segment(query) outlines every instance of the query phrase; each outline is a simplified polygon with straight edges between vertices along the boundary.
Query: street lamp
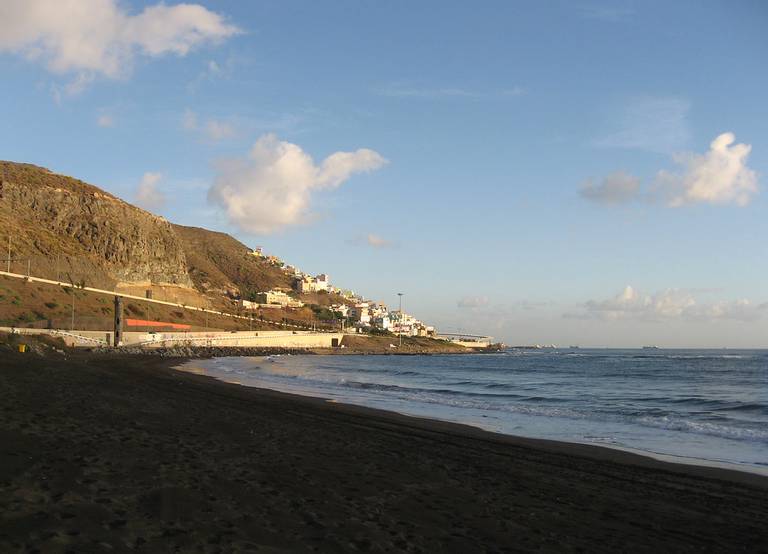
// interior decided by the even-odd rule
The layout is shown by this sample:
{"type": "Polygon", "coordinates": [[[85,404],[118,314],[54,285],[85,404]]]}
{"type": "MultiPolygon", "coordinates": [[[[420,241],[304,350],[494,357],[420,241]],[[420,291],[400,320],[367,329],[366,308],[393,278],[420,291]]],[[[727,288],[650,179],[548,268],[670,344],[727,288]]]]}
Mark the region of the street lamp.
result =
{"type": "Polygon", "coordinates": [[[398,328],[399,332],[399,347],[402,347],[402,330],[403,322],[402,301],[403,293],[399,292],[398,294],[399,300],[399,324],[398,328]]]}

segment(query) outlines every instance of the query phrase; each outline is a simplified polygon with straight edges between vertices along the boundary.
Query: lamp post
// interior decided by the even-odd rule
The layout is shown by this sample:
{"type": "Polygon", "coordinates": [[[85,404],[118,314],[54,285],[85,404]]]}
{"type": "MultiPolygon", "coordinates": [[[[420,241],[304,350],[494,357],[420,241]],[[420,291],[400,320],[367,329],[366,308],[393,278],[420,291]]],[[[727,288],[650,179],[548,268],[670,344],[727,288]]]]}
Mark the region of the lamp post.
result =
{"type": "Polygon", "coordinates": [[[398,294],[399,300],[399,323],[398,327],[399,333],[399,347],[403,346],[402,345],[402,330],[403,322],[402,301],[403,293],[399,292],[398,294]]]}

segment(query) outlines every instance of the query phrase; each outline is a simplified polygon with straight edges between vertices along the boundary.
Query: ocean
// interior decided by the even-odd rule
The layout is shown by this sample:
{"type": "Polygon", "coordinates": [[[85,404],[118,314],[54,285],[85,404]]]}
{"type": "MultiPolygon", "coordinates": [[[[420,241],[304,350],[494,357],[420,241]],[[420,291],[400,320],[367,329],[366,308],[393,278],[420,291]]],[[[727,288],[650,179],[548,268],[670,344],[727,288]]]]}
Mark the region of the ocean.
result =
{"type": "Polygon", "coordinates": [[[745,470],[768,473],[768,350],[636,350],[574,349],[570,350],[509,350],[495,354],[416,356],[308,355],[261,358],[222,358],[189,362],[198,370],[225,381],[395,411],[406,414],[463,423],[506,434],[592,444],[627,449],[687,463],[736,464],[745,470]]]}

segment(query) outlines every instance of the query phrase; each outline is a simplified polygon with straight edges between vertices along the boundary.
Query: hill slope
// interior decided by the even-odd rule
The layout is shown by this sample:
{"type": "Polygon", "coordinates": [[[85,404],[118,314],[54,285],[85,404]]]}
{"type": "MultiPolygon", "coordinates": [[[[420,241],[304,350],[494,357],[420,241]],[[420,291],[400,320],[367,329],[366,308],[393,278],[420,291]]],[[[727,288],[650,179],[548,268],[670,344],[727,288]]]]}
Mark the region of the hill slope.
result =
{"type": "Polygon", "coordinates": [[[30,265],[33,274],[47,277],[60,276],[103,286],[121,282],[157,282],[191,287],[184,250],[170,223],[160,217],[140,209],[98,188],[73,178],[57,174],[33,165],[0,161],[0,232],[4,248],[7,237],[11,236],[12,271],[25,272],[30,265]]]}
{"type": "Polygon", "coordinates": [[[2,161],[0,165],[0,251],[7,251],[7,239],[11,237],[12,271],[46,277],[110,288],[118,284],[144,286],[169,284],[196,289],[201,292],[247,294],[277,287],[291,287],[291,278],[284,271],[250,255],[250,249],[229,235],[204,229],[171,224],[163,218],[136,207],[92,185],[33,165],[2,161]]]}
{"type": "MultiPolygon", "coordinates": [[[[11,240],[11,271],[140,296],[150,289],[154,298],[194,306],[216,307],[229,313],[239,310],[231,298],[280,287],[291,288],[293,277],[262,258],[254,257],[248,247],[227,234],[199,228],[171,224],[163,218],[136,207],[92,185],[33,165],[0,161],[0,253],[7,253],[8,236],[11,240]]],[[[4,279],[0,289],[0,320],[9,324],[36,324],[54,320],[59,326],[67,317],[75,300],[78,326],[89,324],[105,327],[111,308],[100,300],[74,295],[68,290],[48,293],[4,279]]],[[[314,322],[319,316],[309,307],[298,309],[269,310],[262,315],[268,320],[288,319],[299,322],[314,322]]],[[[302,298],[309,304],[327,305],[347,301],[336,294],[314,293],[302,298]]],[[[141,308],[155,317],[186,319],[172,311],[141,308]]],[[[228,328],[229,322],[218,322],[219,328],[228,328]]],[[[260,327],[273,325],[265,320],[260,327]]]]}
{"type": "Polygon", "coordinates": [[[196,288],[201,291],[238,292],[247,297],[249,293],[268,290],[277,287],[291,287],[292,279],[281,269],[252,256],[248,247],[227,234],[194,227],[190,227],[173,224],[173,229],[180,239],[185,252],[188,272],[196,288]]]}

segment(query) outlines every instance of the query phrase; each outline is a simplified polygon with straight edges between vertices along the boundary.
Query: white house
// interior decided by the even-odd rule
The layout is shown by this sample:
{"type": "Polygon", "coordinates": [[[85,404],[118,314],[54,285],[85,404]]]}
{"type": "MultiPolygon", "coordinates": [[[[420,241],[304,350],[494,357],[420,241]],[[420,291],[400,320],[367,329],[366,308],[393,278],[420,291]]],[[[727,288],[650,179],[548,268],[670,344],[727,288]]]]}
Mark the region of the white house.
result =
{"type": "Polygon", "coordinates": [[[369,304],[365,302],[356,304],[350,309],[349,316],[354,322],[359,323],[363,325],[370,325],[371,321],[370,311],[369,308],[369,304]]]}
{"type": "Polygon", "coordinates": [[[417,336],[419,327],[423,327],[423,323],[412,316],[406,313],[398,311],[393,311],[388,315],[392,321],[391,331],[397,334],[401,334],[409,336],[417,336]]]}
{"type": "Polygon", "coordinates": [[[315,278],[316,286],[318,291],[323,290],[327,291],[329,287],[329,276],[326,274],[320,274],[315,278]]]}
{"type": "Polygon", "coordinates": [[[349,306],[345,304],[334,304],[329,307],[332,311],[340,313],[343,318],[344,318],[348,317],[350,310],[349,306]]]}
{"type": "Polygon", "coordinates": [[[373,326],[383,330],[390,330],[392,327],[392,323],[388,315],[381,315],[373,318],[372,320],[373,326]]]}
{"type": "Polygon", "coordinates": [[[315,277],[303,276],[296,281],[296,287],[299,292],[303,293],[323,291],[328,291],[329,287],[329,276],[326,274],[321,274],[315,277]]]}

